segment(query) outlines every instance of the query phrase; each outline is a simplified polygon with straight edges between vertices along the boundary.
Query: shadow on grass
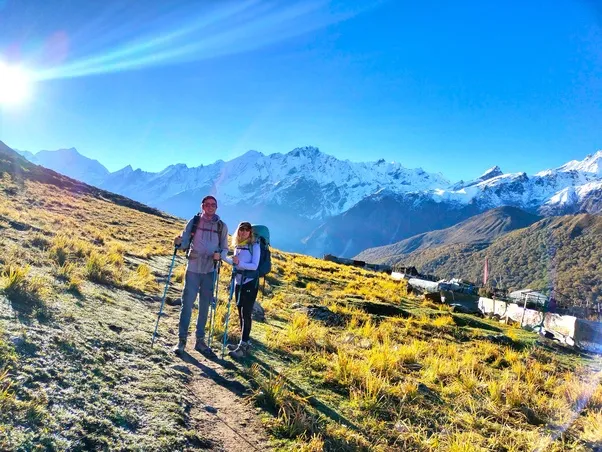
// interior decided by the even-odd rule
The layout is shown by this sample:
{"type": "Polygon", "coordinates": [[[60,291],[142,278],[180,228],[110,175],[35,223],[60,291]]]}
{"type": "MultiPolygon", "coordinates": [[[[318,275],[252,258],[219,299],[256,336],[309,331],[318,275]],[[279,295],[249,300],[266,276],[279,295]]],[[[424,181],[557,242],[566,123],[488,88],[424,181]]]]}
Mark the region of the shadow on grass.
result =
{"type": "Polygon", "coordinates": [[[478,320],[469,314],[462,315],[456,314],[451,314],[456,325],[462,327],[469,326],[467,327],[477,328],[489,331],[500,332],[504,332],[501,328],[494,326],[482,321],[478,320]]]}
{"type": "Polygon", "coordinates": [[[19,322],[29,326],[34,318],[41,324],[49,324],[52,320],[52,313],[44,300],[32,294],[15,291],[5,291],[4,294],[6,297],[19,322]]]}
{"type": "MultiPolygon", "coordinates": [[[[270,374],[282,377],[290,390],[301,397],[306,398],[310,405],[325,417],[330,419],[335,422],[343,424],[356,431],[361,433],[361,429],[349,419],[342,415],[334,409],[328,406],[315,396],[292,381],[284,375],[275,370],[265,361],[260,358],[255,354],[240,361],[249,367],[255,363],[264,374],[270,374]]],[[[288,355],[287,360],[292,361],[293,359],[298,360],[298,358],[285,352],[282,352],[267,348],[262,343],[253,341],[253,349],[260,351],[268,355],[278,355],[279,359],[284,355],[288,355]]]]}
{"type": "MultiPolygon", "coordinates": [[[[283,350],[270,348],[265,345],[261,342],[253,339],[252,344],[252,348],[253,352],[258,351],[266,355],[271,355],[275,357],[281,361],[288,363],[297,363],[301,360],[295,355],[290,353],[283,350]]],[[[255,356],[254,352],[245,360],[252,363],[255,356]]]]}
{"type": "Polygon", "coordinates": [[[393,304],[377,302],[372,302],[363,300],[361,301],[351,301],[347,304],[353,306],[360,308],[365,312],[369,314],[389,317],[393,317],[400,316],[404,318],[407,318],[411,316],[411,313],[403,309],[399,306],[393,304]]]}

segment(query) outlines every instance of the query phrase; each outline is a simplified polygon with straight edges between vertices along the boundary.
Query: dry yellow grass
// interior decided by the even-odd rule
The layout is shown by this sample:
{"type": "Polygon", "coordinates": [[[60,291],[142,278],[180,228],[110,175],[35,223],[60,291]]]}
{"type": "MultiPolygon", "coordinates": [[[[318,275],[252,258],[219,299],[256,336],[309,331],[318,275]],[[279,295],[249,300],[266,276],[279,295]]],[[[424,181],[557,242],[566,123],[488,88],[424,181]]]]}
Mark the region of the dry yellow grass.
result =
{"type": "MultiPolygon", "coordinates": [[[[521,342],[525,333],[514,327],[488,325],[513,340],[516,346],[503,346],[481,339],[489,333],[456,327],[455,315],[438,305],[424,304],[407,297],[405,282],[393,282],[388,276],[304,256],[274,252],[273,284],[262,302],[269,322],[255,326],[252,339],[268,346],[261,359],[289,370],[285,377],[265,377],[264,385],[275,401],[274,432],[293,439],[292,450],[452,450],[533,450],[544,445],[544,450],[579,450],[585,442],[599,442],[602,390],[588,378],[592,372],[572,361],[521,342]],[[330,327],[290,308],[294,304],[322,304],[342,320],[340,326],[330,327]],[[295,392],[297,387],[309,388],[315,397],[341,415],[341,419],[323,419],[317,423],[315,408],[295,392]],[[404,307],[406,318],[370,313],[383,305],[404,307]],[[567,425],[568,431],[562,439],[552,441],[545,429],[545,425],[567,425]],[[289,355],[289,361],[278,361],[280,355],[289,355]]],[[[56,291],[77,287],[85,296],[97,296],[98,283],[157,294],[158,287],[150,266],[153,256],[171,256],[173,236],[181,231],[182,223],[174,219],[155,217],[86,195],[57,192],[50,187],[25,181],[15,196],[7,197],[0,193],[0,216],[38,228],[27,233],[28,250],[2,242],[3,288],[25,285],[29,291],[41,293],[51,287],[56,291]],[[40,269],[49,267],[57,281],[40,278],[40,269]],[[41,202],[23,210],[27,197],[41,202]],[[16,275],[16,263],[22,273],[28,264],[31,271],[16,275]]],[[[225,319],[228,275],[225,267],[222,276],[214,339],[221,343],[225,319]]],[[[229,340],[237,340],[238,324],[234,301],[231,307],[229,340]]],[[[181,285],[184,275],[184,266],[175,268],[173,282],[181,285]]]]}
{"type": "MultiPolygon", "coordinates": [[[[322,386],[314,380],[308,386],[326,395],[331,387],[342,396],[336,407],[360,425],[365,439],[369,438],[372,450],[398,450],[403,444],[410,450],[530,450],[541,446],[543,450],[580,450],[582,439],[593,438],[598,406],[593,401],[561,446],[539,424],[562,425],[574,417],[574,410],[583,405],[586,386],[575,363],[568,365],[551,353],[530,345],[521,345],[525,333],[515,327],[493,325],[518,345],[510,347],[483,340],[483,333],[458,327],[453,313],[436,305],[428,305],[406,298],[404,286],[387,285],[384,275],[366,274],[363,270],[339,266],[308,257],[282,254],[277,269],[281,282],[263,303],[269,318],[286,319],[279,330],[267,334],[264,340],[272,348],[300,356],[303,369],[311,369],[311,375],[320,375],[322,386]],[[289,311],[289,307],[300,301],[304,303],[321,304],[344,319],[343,326],[321,330],[306,315],[289,311]],[[376,317],[360,308],[361,303],[373,302],[372,309],[378,309],[378,303],[385,302],[415,307],[408,317],[376,317]],[[329,343],[334,352],[326,351],[322,343],[329,343]]],[[[320,433],[294,443],[295,450],[324,446],[343,439],[328,436],[329,426],[320,433]]],[[[600,393],[590,391],[589,400],[599,401],[600,393]]]]}

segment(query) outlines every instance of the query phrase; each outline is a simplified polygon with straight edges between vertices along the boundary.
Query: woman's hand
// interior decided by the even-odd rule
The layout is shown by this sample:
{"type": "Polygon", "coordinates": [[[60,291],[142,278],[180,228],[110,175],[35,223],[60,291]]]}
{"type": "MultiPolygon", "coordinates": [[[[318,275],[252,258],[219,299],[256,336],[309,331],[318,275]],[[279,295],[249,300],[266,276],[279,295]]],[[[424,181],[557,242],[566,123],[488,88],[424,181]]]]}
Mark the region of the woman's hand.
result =
{"type": "Polygon", "coordinates": [[[233,256],[232,259],[233,263],[235,266],[239,264],[239,257],[237,256],[233,256]]]}

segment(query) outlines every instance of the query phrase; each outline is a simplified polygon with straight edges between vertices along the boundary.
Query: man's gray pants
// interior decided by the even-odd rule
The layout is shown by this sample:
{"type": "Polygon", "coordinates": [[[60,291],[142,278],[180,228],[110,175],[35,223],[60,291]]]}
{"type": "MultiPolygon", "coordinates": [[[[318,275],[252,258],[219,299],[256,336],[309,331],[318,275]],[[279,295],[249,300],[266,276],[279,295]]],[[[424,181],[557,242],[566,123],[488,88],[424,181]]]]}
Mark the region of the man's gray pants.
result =
{"type": "Polygon", "coordinates": [[[179,338],[184,340],[187,338],[193,307],[197,294],[199,294],[199,305],[196,332],[197,339],[204,339],[205,333],[205,327],[208,316],[208,309],[213,297],[213,284],[214,272],[203,274],[196,273],[188,271],[185,276],[185,282],[182,297],[182,302],[179,323],[179,338]]]}

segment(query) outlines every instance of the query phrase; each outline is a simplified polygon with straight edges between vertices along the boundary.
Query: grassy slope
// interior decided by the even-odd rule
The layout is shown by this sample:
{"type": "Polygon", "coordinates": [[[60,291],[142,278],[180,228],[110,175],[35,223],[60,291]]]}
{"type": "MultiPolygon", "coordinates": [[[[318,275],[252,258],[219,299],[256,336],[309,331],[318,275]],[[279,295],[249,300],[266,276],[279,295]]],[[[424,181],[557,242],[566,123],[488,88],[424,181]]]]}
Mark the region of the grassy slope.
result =
{"type": "Polygon", "coordinates": [[[536,341],[536,336],[514,327],[449,312],[445,308],[401,296],[403,286],[379,275],[302,256],[281,254],[277,262],[272,296],[264,301],[270,320],[267,324],[256,324],[255,334],[261,345],[249,362],[262,385],[262,401],[280,415],[272,424],[272,431],[285,439],[305,431],[305,438],[292,447],[320,450],[326,445],[327,450],[523,450],[589,450],[593,443],[602,444],[602,433],[597,427],[602,419],[602,388],[599,381],[599,361],[568,354],[536,341]],[[340,316],[341,326],[327,328],[298,309],[298,305],[324,304],[340,316]],[[576,406],[589,406],[575,421],[576,406]],[[559,429],[566,429],[561,440],[552,441],[559,429]],[[506,345],[499,345],[493,336],[505,338],[506,345]],[[394,307],[401,311],[392,316],[394,307]]]}
{"type": "MultiPolygon", "coordinates": [[[[403,296],[404,286],[383,276],[298,255],[274,252],[274,273],[269,277],[265,301],[268,322],[254,324],[255,356],[235,368],[256,390],[253,400],[266,410],[266,424],[279,446],[293,450],[479,450],[530,450],[539,445],[547,450],[587,450],[602,441],[598,426],[602,420],[602,388],[593,378],[595,360],[562,353],[535,344],[535,337],[521,330],[453,313],[403,296]],[[307,316],[302,306],[327,305],[337,326],[327,327],[307,316]],[[568,426],[568,431],[554,442],[551,438],[558,427],[568,426]],[[503,335],[509,345],[494,344],[491,335],[503,335]],[[573,422],[576,408],[587,405],[582,414],[573,422]]],[[[184,449],[211,445],[211,439],[194,431],[190,416],[195,400],[188,391],[189,378],[162,347],[174,341],[175,316],[162,321],[160,345],[151,351],[148,346],[157,306],[143,294],[160,292],[157,280],[171,250],[165,246],[182,225],[173,219],[154,215],[109,202],[85,192],[73,194],[49,185],[3,174],[0,178],[0,264],[2,268],[0,334],[0,375],[0,449],[33,448],[84,450],[107,448],[133,450],[184,449]]],[[[226,267],[222,279],[221,300],[225,298],[226,267]]],[[[217,315],[220,325],[226,311],[221,304],[217,315]]],[[[178,267],[175,281],[181,281],[182,267],[178,267]]]]}
{"type": "Polygon", "coordinates": [[[193,402],[186,393],[188,376],[173,367],[173,360],[161,346],[150,351],[149,344],[157,304],[151,307],[143,292],[157,294],[159,288],[151,269],[155,255],[170,253],[164,246],[181,226],[173,219],[155,216],[102,200],[88,194],[72,194],[53,186],[11,177],[5,174],[0,178],[0,265],[3,269],[0,326],[0,372],[0,449],[44,447],[51,449],[85,450],[111,448],[146,450],[181,449],[209,443],[190,429],[188,413],[193,402]]]}

